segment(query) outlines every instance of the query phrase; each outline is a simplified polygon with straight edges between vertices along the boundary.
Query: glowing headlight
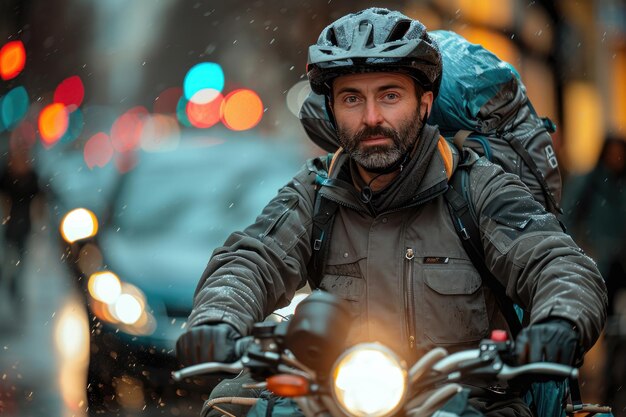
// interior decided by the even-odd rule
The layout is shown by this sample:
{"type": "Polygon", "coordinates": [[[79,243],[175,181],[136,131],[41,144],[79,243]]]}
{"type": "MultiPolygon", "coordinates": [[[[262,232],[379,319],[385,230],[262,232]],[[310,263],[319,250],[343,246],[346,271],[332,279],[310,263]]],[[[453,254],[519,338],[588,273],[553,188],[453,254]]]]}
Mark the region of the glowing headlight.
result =
{"type": "Polygon", "coordinates": [[[345,413],[351,416],[365,416],[380,417],[392,415],[402,404],[405,395],[407,382],[407,372],[402,363],[392,351],[379,344],[360,344],[345,352],[336,362],[333,369],[334,384],[333,390],[334,397],[345,413]]]}
{"type": "Polygon", "coordinates": [[[131,325],[137,322],[141,317],[144,311],[143,300],[132,294],[122,294],[111,306],[115,315],[122,323],[131,325]]]}
{"type": "Polygon", "coordinates": [[[98,222],[94,213],[89,210],[83,208],[80,208],[69,211],[63,218],[60,227],[60,231],[65,241],[70,243],[95,236],[98,230],[98,222]]]}
{"type": "Polygon", "coordinates": [[[109,304],[115,302],[121,294],[121,283],[118,277],[113,273],[109,271],[102,271],[94,273],[90,276],[88,284],[88,289],[91,296],[97,300],[109,304]]]}

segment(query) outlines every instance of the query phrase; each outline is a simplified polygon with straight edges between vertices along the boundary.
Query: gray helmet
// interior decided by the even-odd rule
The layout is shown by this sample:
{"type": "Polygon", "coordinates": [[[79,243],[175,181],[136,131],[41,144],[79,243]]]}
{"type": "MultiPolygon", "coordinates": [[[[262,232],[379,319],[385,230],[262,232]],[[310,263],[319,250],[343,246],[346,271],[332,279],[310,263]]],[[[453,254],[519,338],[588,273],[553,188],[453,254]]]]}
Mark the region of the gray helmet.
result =
{"type": "Polygon", "coordinates": [[[328,26],[322,31],[316,44],[309,47],[307,70],[307,75],[313,91],[318,94],[329,95],[331,82],[334,78],[342,74],[369,72],[404,72],[416,79],[423,88],[437,96],[442,76],[442,60],[437,44],[427,33],[423,24],[400,13],[382,8],[371,8],[344,16],[328,26]]]}

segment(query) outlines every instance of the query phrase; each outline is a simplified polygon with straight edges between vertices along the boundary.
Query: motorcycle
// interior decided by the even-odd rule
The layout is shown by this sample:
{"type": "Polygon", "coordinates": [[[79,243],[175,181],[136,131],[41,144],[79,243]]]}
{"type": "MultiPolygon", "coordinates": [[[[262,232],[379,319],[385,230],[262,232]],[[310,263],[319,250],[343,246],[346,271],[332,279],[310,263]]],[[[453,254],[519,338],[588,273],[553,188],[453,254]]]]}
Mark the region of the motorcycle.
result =
{"type": "MultiPolygon", "coordinates": [[[[577,378],[578,370],[572,367],[553,363],[534,363],[517,366],[512,365],[513,345],[504,331],[494,331],[491,338],[482,341],[477,349],[464,350],[450,354],[443,348],[435,348],[410,367],[391,350],[380,343],[362,343],[345,349],[345,340],[351,321],[349,308],[343,301],[328,293],[316,291],[300,303],[291,319],[278,322],[263,322],[255,324],[252,335],[238,340],[236,350],[240,359],[233,363],[206,363],[190,366],[172,373],[176,382],[192,376],[213,373],[239,373],[247,369],[258,383],[254,387],[268,390],[279,397],[292,398],[305,416],[344,417],[386,417],[396,415],[415,417],[430,416],[457,394],[462,392],[462,383],[468,379],[485,382],[492,392],[505,392],[510,387],[519,387],[520,381],[577,378]]],[[[208,400],[203,407],[202,417],[214,408],[229,416],[220,406],[227,403],[253,406],[259,399],[253,398],[226,397],[208,400]]],[[[610,408],[590,405],[569,405],[568,414],[582,412],[592,415],[599,413],[610,413],[610,408]]]]}

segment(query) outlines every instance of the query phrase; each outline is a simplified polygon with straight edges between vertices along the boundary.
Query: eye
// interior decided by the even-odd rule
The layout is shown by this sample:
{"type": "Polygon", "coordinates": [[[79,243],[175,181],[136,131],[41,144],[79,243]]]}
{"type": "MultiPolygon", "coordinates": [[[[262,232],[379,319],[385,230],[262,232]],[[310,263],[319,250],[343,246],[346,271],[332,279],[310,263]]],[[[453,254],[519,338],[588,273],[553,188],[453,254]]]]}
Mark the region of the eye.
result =
{"type": "Polygon", "coordinates": [[[400,98],[400,97],[397,93],[393,92],[389,92],[384,94],[384,99],[388,101],[394,101],[400,98]]]}
{"type": "Polygon", "coordinates": [[[358,102],[358,97],[354,95],[351,95],[344,97],[343,101],[348,104],[353,104],[358,102]]]}

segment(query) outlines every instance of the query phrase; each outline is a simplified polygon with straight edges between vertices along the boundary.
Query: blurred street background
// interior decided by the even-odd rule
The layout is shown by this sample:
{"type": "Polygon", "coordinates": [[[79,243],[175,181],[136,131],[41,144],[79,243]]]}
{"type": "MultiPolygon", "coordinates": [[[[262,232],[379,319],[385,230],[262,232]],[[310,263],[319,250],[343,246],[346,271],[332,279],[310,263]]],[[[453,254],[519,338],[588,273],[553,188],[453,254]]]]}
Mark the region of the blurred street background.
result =
{"type": "Polygon", "coordinates": [[[213,249],[221,244],[230,232],[246,226],[307,158],[322,153],[305,135],[296,114],[308,91],[305,70],[308,49],[324,26],[346,13],[375,5],[396,9],[422,21],[429,29],[452,29],[516,66],[537,112],[552,119],[558,127],[553,139],[564,182],[563,220],[580,245],[597,260],[611,292],[611,318],[604,336],[587,358],[581,379],[584,401],[612,404],[616,416],[626,416],[626,245],[626,0],[399,0],[393,1],[279,0],[231,1],[195,0],[0,0],[0,285],[0,416],[166,415],[198,416],[209,380],[195,380],[176,385],[168,375],[177,365],[173,357],[174,340],[183,331],[195,286],[213,249]]]}

